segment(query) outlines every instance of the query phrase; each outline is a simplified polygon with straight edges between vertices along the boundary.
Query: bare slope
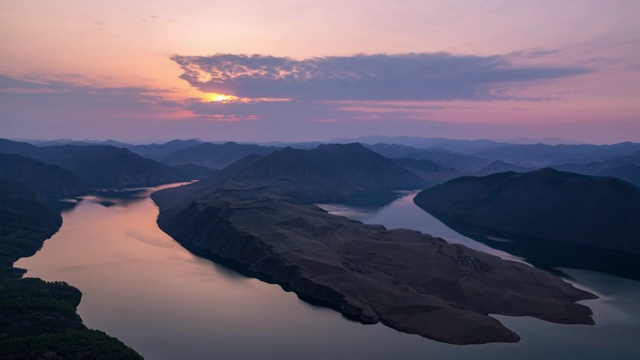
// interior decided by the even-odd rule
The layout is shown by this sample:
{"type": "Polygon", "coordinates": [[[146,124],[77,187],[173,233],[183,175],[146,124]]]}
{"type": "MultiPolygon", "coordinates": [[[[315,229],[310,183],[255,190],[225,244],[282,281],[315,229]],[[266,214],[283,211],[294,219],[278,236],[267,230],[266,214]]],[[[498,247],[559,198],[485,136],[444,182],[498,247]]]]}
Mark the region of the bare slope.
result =
{"type": "Polygon", "coordinates": [[[520,337],[487,314],[527,315],[558,323],[593,324],[588,308],[573,302],[594,296],[571,286],[555,276],[522,264],[507,261],[410,230],[388,230],[378,225],[369,225],[327,213],[309,202],[347,195],[351,191],[405,183],[410,185],[412,180],[397,165],[359,145],[326,145],[310,151],[288,149],[260,158],[247,159],[232,171],[225,171],[201,183],[154,193],[153,198],[161,209],[158,223],[162,229],[186,247],[201,255],[228,262],[256,276],[269,279],[291,289],[304,298],[323,303],[349,316],[368,323],[382,322],[398,330],[456,344],[518,341],[520,337]]]}

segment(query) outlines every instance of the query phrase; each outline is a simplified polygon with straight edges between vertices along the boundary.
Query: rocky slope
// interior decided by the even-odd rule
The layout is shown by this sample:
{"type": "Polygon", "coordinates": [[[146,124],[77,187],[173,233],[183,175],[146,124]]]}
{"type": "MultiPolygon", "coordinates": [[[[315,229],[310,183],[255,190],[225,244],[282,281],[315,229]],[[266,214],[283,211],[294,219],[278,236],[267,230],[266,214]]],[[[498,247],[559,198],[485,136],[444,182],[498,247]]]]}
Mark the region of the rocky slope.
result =
{"type": "Polygon", "coordinates": [[[255,276],[268,279],[296,292],[300,297],[337,309],[346,316],[368,323],[381,322],[398,330],[456,344],[519,341],[519,336],[488,315],[492,313],[521,316],[525,315],[559,323],[594,324],[588,308],[574,302],[595,297],[550,274],[519,263],[507,261],[410,230],[388,230],[378,225],[368,225],[342,217],[331,215],[310,203],[330,198],[339,198],[359,189],[411,183],[396,164],[358,145],[330,145],[307,151],[288,149],[263,157],[252,157],[200,183],[157,192],[152,196],[160,208],[159,226],[188,249],[200,255],[222,261],[255,276]]]}

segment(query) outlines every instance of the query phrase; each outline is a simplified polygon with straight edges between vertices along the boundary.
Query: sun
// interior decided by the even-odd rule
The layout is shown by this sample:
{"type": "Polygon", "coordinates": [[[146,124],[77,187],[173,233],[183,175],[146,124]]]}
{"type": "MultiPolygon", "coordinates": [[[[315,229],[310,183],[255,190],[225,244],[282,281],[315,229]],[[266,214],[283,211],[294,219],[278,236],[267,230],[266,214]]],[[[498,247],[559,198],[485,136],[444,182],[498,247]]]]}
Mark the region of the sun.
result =
{"type": "Polygon", "coordinates": [[[239,99],[238,98],[238,97],[231,95],[222,94],[216,93],[205,93],[204,96],[205,100],[209,102],[227,102],[235,100],[239,99]]]}

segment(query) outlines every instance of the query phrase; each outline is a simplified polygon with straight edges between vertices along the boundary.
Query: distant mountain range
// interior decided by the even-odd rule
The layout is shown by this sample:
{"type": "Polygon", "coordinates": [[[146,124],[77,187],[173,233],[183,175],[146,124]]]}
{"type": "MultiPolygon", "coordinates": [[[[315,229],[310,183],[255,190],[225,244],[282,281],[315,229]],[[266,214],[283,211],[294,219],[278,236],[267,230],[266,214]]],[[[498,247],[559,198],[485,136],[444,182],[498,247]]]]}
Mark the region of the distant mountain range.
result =
{"type": "MultiPolygon", "coordinates": [[[[546,145],[542,144],[520,145],[481,142],[476,144],[485,144],[486,148],[467,146],[463,148],[457,148],[462,152],[458,153],[443,148],[437,149],[432,148],[428,149],[396,144],[389,144],[379,143],[365,146],[389,158],[412,158],[422,160],[428,160],[442,167],[455,169],[461,172],[459,176],[467,175],[484,176],[494,173],[507,171],[526,172],[548,166],[560,170],[592,175],[617,177],[640,187],[640,143],[633,143],[629,142],[610,145],[546,145]]],[[[444,177],[454,178],[456,174],[448,174],[444,177]]],[[[437,144],[433,141],[424,144],[437,144]]],[[[449,149],[456,147],[450,144],[449,149]]],[[[379,140],[377,136],[373,140],[379,140]]]]}
{"type": "Polygon", "coordinates": [[[265,155],[281,148],[270,146],[265,146],[244,144],[240,144],[233,142],[228,142],[223,144],[202,143],[176,151],[162,158],[162,162],[171,165],[192,164],[217,169],[223,168],[251,154],[265,155]]]}
{"type": "Polygon", "coordinates": [[[527,145],[509,145],[488,149],[473,152],[473,155],[487,159],[503,161],[518,165],[532,167],[540,167],[563,163],[583,163],[608,160],[618,157],[627,156],[640,151],[640,143],[626,142],[612,145],[555,145],[555,146],[539,144],[527,145]]]}
{"type": "Polygon", "coordinates": [[[422,149],[405,145],[378,143],[371,145],[363,145],[368,148],[388,158],[412,158],[420,160],[428,160],[442,167],[449,168],[453,168],[462,171],[477,171],[491,162],[482,158],[471,156],[440,149],[422,149]]]}
{"type": "Polygon", "coordinates": [[[130,145],[120,146],[128,149],[136,154],[158,161],[160,161],[171,154],[182,150],[200,145],[202,142],[195,139],[191,139],[189,140],[174,140],[161,144],[135,145],[130,145]]]}
{"type": "MultiPolygon", "coordinates": [[[[481,176],[504,171],[526,172],[548,166],[561,170],[593,175],[617,177],[640,187],[640,164],[637,159],[640,153],[640,144],[631,142],[609,145],[564,144],[558,145],[534,144],[520,145],[483,139],[479,140],[459,140],[455,139],[381,136],[370,136],[357,139],[368,148],[386,157],[394,159],[407,158],[428,161],[443,168],[425,170],[426,163],[422,165],[406,160],[400,165],[419,176],[429,184],[438,184],[459,176],[470,175],[481,176]]],[[[133,145],[111,140],[98,143],[102,145],[110,145],[127,149],[139,155],[173,166],[175,171],[181,178],[202,179],[250,154],[265,155],[289,145],[298,149],[312,149],[323,143],[317,142],[294,143],[274,142],[260,145],[230,142],[224,143],[210,143],[195,139],[185,140],[173,140],[163,144],[133,145]]],[[[48,162],[53,160],[40,157],[34,148],[24,143],[9,145],[0,141],[0,149],[16,147],[12,151],[4,150],[48,162]]],[[[97,146],[93,142],[66,140],[40,142],[38,148],[53,148],[52,144],[71,144],[88,147],[97,146]]],[[[59,161],[52,162],[64,166],[59,161]]]]}
{"type": "Polygon", "coordinates": [[[514,236],[584,245],[640,254],[640,189],[626,182],[614,178],[587,176],[547,168],[523,174],[511,172],[494,174],[486,177],[462,177],[423,191],[414,198],[416,204],[446,221],[472,228],[479,233],[492,234],[499,236],[514,236]]]}
{"type": "Polygon", "coordinates": [[[640,187],[640,166],[633,164],[627,164],[609,168],[595,175],[602,176],[606,176],[618,178],[640,187]]]}
{"type": "Polygon", "coordinates": [[[483,176],[490,175],[495,173],[506,172],[510,171],[523,173],[526,172],[530,172],[536,170],[536,168],[533,168],[515,165],[501,161],[497,160],[490,164],[476,171],[469,174],[475,176],[483,176]]]}
{"type": "Polygon", "coordinates": [[[609,160],[599,161],[595,161],[583,164],[569,163],[554,165],[552,167],[559,170],[572,172],[589,175],[608,176],[616,177],[622,179],[640,187],[640,151],[639,151],[630,155],[618,157],[609,160]]]}
{"type": "Polygon", "coordinates": [[[98,145],[90,146],[78,146],[66,145],[41,148],[42,152],[37,157],[43,161],[59,165],[69,169],[95,187],[118,187],[154,185],[185,180],[180,172],[164,164],[137,155],[128,150],[111,146],[98,145]]]}
{"type": "Polygon", "coordinates": [[[290,193],[298,199],[307,199],[315,202],[341,199],[327,198],[329,193],[333,197],[338,195],[344,198],[351,193],[376,189],[416,189],[424,186],[424,182],[414,174],[400,167],[390,160],[356,143],[341,145],[321,145],[311,150],[301,150],[288,148],[274,153],[252,164],[250,168],[239,171],[238,176],[251,176],[257,179],[269,178],[276,179],[288,179],[279,185],[284,193],[290,193]],[[298,186],[300,190],[291,190],[292,185],[298,186]],[[308,194],[301,194],[301,190],[308,194]],[[314,194],[307,193],[312,190],[314,194]]]}
{"type": "Polygon", "coordinates": [[[462,176],[462,172],[456,169],[441,166],[430,160],[424,159],[419,159],[404,157],[392,159],[395,163],[418,176],[425,181],[425,186],[430,186],[442,183],[460,176],[462,176]]]}
{"type": "Polygon", "coordinates": [[[333,145],[321,145],[311,150],[285,148],[264,156],[253,154],[222,170],[213,176],[189,187],[184,187],[185,191],[191,191],[198,197],[208,188],[224,188],[223,183],[233,184],[234,188],[251,188],[257,184],[268,186],[269,192],[287,196],[303,202],[321,202],[344,201],[353,193],[377,189],[418,189],[424,186],[425,182],[417,176],[386,158],[358,144],[333,145]]]}
{"type": "Polygon", "coordinates": [[[29,144],[0,139],[0,153],[21,155],[50,164],[54,164],[71,171],[92,188],[103,187],[120,187],[143,186],[188,180],[182,172],[167,165],[139,156],[126,149],[118,148],[108,145],[89,145],[83,146],[69,145],[38,147],[29,144]]]}
{"type": "Polygon", "coordinates": [[[473,140],[467,140],[440,138],[431,138],[400,136],[365,136],[350,140],[338,140],[335,142],[354,141],[369,145],[382,144],[391,144],[407,146],[422,149],[439,149],[468,154],[482,150],[494,148],[512,144],[485,139],[473,140]]]}

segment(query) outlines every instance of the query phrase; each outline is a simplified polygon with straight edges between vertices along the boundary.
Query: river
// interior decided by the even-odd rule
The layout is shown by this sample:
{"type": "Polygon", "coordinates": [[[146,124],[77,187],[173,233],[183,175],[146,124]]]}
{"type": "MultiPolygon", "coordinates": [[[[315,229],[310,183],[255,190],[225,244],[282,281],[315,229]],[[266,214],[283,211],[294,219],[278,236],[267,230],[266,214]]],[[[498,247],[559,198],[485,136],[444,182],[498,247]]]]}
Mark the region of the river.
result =
{"type": "MultiPolygon", "coordinates": [[[[403,334],[380,324],[365,325],[345,319],[337,312],[300,301],[295,294],[283,291],[279,286],[248,278],[222,266],[191,254],[158,228],[155,221],[159,211],[148,195],[158,189],[176,185],[167,186],[145,189],[125,197],[91,195],[83,197],[76,205],[62,214],[64,222],[61,228],[34,256],[19,260],[15,265],[28,270],[26,276],[66,282],[80,289],[83,295],[78,311],[88,327],[102,330],[131,346],[147,359],[361,359],[541,359],[579,358],[584,359],[636,359],[640,357],[640,344],[636,339],[640,329],[640,282],[593,271],[562,269],[576,285],[595,293],[601,298],[583,302],[594,310],[596,326],[556,325],[532,318],[495,316],[523,338],[518,344],[495,344],[460,346],[444,344],[414,335],[403,334]]],[[[359,208],[341,205],[322,205],[328,211],[370,223],[382,224],[389,228],[402,227],[415,229],[512,260],[523,260],[460,235],[413,204],[413,194],[406,194],[382,208],[359,208]]]]}

